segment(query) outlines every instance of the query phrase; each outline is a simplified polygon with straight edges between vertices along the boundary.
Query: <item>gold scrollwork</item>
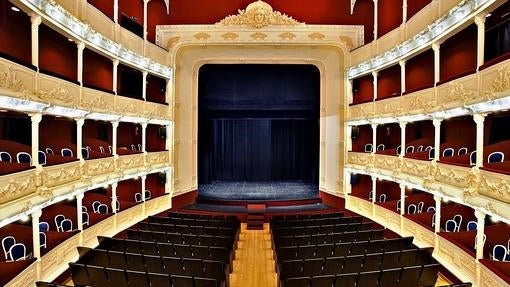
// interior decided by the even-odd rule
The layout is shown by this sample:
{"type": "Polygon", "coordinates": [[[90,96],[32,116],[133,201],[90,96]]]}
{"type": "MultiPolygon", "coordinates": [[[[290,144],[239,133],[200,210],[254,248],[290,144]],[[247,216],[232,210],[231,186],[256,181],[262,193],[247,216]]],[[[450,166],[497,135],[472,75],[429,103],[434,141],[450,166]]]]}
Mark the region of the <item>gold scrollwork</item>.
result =
{"type": "MultiPolygon", "coordinates": [[[[17,92],[21,92],[25,90],[25,88],[21,80],[18,79],[16,72],[13,67],[9,65],[6,69],[5,72],[1,72],[0,75],[0,87],[12,90],[17,92]]],[[[6,65],[1,65],[4,66],[6,65]]]]}
{"type": "Polygon", "coordinates": [[[451,102],[460,101],[464,103],[468,102],[474,99],[475,95],[474,91],[468,90],[465,89],[463,84],[458,82],[454,82],[449,84],[449,88],[448,93],[445,97],[446,102],[451,102]]]}
{"type": "Polygon", "coordinates": [[[497,94],[506,90],[510,89],[510,66],[506,65],[506,66],[499,69],[498,70],[498,75],[494,80],[490,86],[485,93],[487,99],[494,99],[496,95],[497,94]]]}

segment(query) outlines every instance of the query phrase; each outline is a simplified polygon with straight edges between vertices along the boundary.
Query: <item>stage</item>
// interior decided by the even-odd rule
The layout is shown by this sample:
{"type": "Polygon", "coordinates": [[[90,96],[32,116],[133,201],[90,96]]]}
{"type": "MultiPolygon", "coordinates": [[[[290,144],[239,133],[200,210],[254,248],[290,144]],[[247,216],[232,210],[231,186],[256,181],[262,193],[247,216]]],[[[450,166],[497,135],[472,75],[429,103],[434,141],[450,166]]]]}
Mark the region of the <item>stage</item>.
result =
{"type": "Polygon", "coordinates": [[[318,186],[298,181],[285,181],[263,182],[252,182],[234,181],[230,182],[224,181],[217,181],[211,184],[200,184],[198,190],[198,201],[203,200],[210,200],[231,201],[235,200],[244,201],[283,201],[296,200],[319,199],[319,194],[318,186]]]}

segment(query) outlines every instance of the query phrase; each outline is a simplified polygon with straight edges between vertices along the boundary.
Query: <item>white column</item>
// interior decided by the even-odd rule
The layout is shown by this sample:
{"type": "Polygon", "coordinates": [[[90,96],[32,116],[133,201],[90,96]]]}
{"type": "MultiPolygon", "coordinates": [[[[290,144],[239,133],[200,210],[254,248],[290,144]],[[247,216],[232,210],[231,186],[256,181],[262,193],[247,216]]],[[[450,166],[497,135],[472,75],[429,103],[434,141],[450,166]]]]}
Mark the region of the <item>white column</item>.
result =
{"type": "Polygon", "coordinates": [[[33,257],[38,259],[39,261],[41,256],[40,247],[40,243],[39,234],[40,228],[39,230],[40,216],[42,215],[42,211],[41,210],[37,210],[32,213],[31,214],[32,223],[33,239],[33,257]]]}
{"type": "Polygon", "coordinates": [[[376,151],[377,137],[377,124],[371,124],[373,136],[372,137],[372,142],[373,146],[371,154],[372,153],[373,155],[376,151]]]}
{"type": "Polygon", "coordinates": [[[404,157],[405,155],[406,136],[406,127],[407,123],[405,122],[401,122],[399,123],[401,130],[401,151],[399,155],[397,156],[401,157],[404,157]]]}
{"type": "Polygon", "coordinates": [[[345,196],[351,194],[352,190],[351,179],[352,173],[344,169],[344,192],[345,196]]]}
{"type": "Polygon", "coordinates": [[[113,6],[114,12],[114,19],[113,19],[115,23],[118,23],[119,22],[118,17],[118,12],[119,8],[118,3],[119,0],[114,0],[113,6]]]}
{"type": "Polygon", "coordinates": [[[378,95],[378,78],[378,72],[374,72],[376,71],[372,72],[373,80],[373,100],[376,100],[378,95]]]}
{"type": "Polygon", "coordinates": [[[479,168],[483,166],[484,154],[484,126],[485,114],[475,114],[474,113],[473,118],[476,124],[476,167],[478,167],[479,168]]]}
{"type": "Polygon", "coordinates": [[[148,28],[148,23],[147,19],[148,15],[148,8],[147,8],[149,0],[144,0],[144,16],[143,14],[144,19],[143,30],[144,28],[143,35],[143,39],[146,40],[147,40],[148,28]]]}
{"type": "Polygon", "coordinates": [[[147,140],[146,137],[147,123],[143,123],[141,124],[142,130],[142,152],[146,153],[146,144],[147,140]]]}
{"type": "Polygon", "coordinates": [[[399,184],[400,188],[400,214],[403,215],[405,214],[405,200],[406,186],[403,184],[399,184]]]}
{"type": "Polygon", "coordinates": [[[173,144],[173,128],[172,124],[164,126],[166,127],[166,134],[165,149],[171,152],[172,152],[173,144]]]}
{"type": "Polygon", "coordinates": [[[484,64],[485,39],[485,25],[486,15],[487,14],[483,13],[479,15],[477,15],[474,19],[474,20],[477,26],[477,71],[480,67],[480,66],[484,64]]]}
{"type": "Polygon", "coordinates": [[[402,24],[405,24],[407,21],[407,16],[408,0],[403,0],[402,15],[402,24]]]}
{"type": "Polygon", "coordinates": [[[486,214],[477,210],[475,210],[475,215],[477,219],[477,235],[475,240],[476,240],[476,260],[483,259],[484,255],[483,256],[484,244],[483,236],[484,238],[485,220],[486,214]]]}
{"type": "Polygon", "coordinates": [[[39,27],[42,22],[42,19],[40,15],[36,14],[32,14],[30,19],[31,21],[31,55],[32,65],[39,67],[39,27]]]}
{"type": "Polygon", "coordinates": [[[119,60],[116,59],[112,61],[113,65],[113,77],[112,90],[116,95],[117,93],[117,86],[118,74],[118,70],[119,60]]]}
{"type": "Polygon", "coordinates": [[[77,79],[83,86],[83,57],[85,46],[86,45],[82,42],[78,42],[80,43],[77,43],[78,50],[77,63],[77,79]]]}
{"type": "Polygon", "coordinates": [[[439,161],[440,153],[440,146],[441,124],[442,120],[438,119],[433,119],[433,124],[435,129],[434,138],[434,161],[439,161]]]}
{"type": "Polygon", "coordinates": [[[118,183],[116,182],[111,184],[112,195],[111,198],[111,205],[113,213],[117,213],[117,189],[118,183]]]}
{"type": "Polygon", "coordinates": [[[41,167],[39,163],[38,157],[39,145],[39,123],[41,122],[42,118],[42,114],[36,113],[38,114],[32,114],[30,115],[31,121],[31,136],[32,138],[31,147],[32,165],[37,167],[37,169],[41,167]]]}
{"type": "Polygon", "coordinates": [[[141,182],[141,189],[142,201],[145,201],[146,200],[145,196],[146,184],[146,177],[147,177],[146,175],[142,175],[140,178],[141,182]]]}
{"type": "Polygon", "coordinates": [[[147,71],[143,71],[142,74],[142,97],[145,102],[147,99],[147,83],[148,73],[147,71]]]}
{"type": "Polygon", "coordinates": [[[171,194],[172,192],[172,169],[170,169],[166,171],[165,188],[165,193],[167,194],[171,194]]]}
{"type": "Polygon", "coordinates": [[[83,225],[82,210],[84,194],[82,193],[76,195],[77,209],[77,220],[78,230],[83,230],[83,225]]]}
{"type": "Polygon", "coordinates": [[[399,64],[401,69],[401,94],[403,94],[405,92],[406,88],[406,61],[402,60],[398,62],[400,63],[399,64]]]}
{"type": "Polygon", "coordinates": [[[377,178],[375,176],[371,176],[372,182],[372,203],[375,203],[376,202],[377,194],[377,178]]]}
{"type": "Polygon", "coordinates": [[[166,80],[165,97],[165,102],[169,104],[170,110],[172,106],[173,108],[173,102],[171,98],[172,96],[172,92],[171,90],[172,86],[172,82],[168,79],[166,80]]]}
{"type": "Polygon", "coordinates": [[[117,154],[117,135],[119,122],[118,121],[114,121],[113,123],[112,121],[112,129],[113,127],[112,136],[112,153],[115,157],[117,154]]]}
{"type": "Polygon", "coordinates": [[[373,0],[374,4],[374,32],[373,30],[374,36],[374,42],[378,37],[378,31],[377,33],[378,27],[378,0],[373,0]]]}
{"type": "Polygon", "coordinates": [[[436,233],[440,232],[441,216],[441,197],[438,196],[434,196],[435,204],[435,223],[434,232],[436,233]]]}
{"type": "Polygon", "coordinates": [[[81,151],[83,146],[83,131],[84,119],[82,118],[78,118],[74,120],[76,121],[77,134],[77,152],[76,150],[77,157],[79,160],[83,162],[84,160],[83,156],[81,151]]]}
{"type": "Polygon", "coordinates": [[[439,43],[435,43],[431,45],[434,53],[434,84],[438,84],[436,83],[440,81],[440,45],[439,43]]]}

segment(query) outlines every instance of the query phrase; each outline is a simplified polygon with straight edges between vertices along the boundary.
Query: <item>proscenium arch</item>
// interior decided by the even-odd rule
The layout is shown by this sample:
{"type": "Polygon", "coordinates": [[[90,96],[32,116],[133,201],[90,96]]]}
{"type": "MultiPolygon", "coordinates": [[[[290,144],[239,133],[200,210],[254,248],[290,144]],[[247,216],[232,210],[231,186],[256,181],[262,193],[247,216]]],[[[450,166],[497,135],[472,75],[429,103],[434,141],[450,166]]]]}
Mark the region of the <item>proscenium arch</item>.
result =
{"type": "Polygon", "coordinates": [[[253,44],[219,45],[211,45],[189,44],[176,47],[173,59],[174,71],[173,96],[174,104],[174,136],[175,140],[173,153],[174,175],[174,196],[196,190],[198,186],[197,176],[198,170],[197,164],[198,112],[198,77],[200,68],[206,64],[310,64],[316,66],[320,72],[320,130],[319,189],[324,192],[330,193],[343,197],[344,183],[344,159],[346,143],[344,122],[346,109],[346,102],[345,97],[347,93],[345,69],[348,52],[340,45],[257,45],[253,44]]]}

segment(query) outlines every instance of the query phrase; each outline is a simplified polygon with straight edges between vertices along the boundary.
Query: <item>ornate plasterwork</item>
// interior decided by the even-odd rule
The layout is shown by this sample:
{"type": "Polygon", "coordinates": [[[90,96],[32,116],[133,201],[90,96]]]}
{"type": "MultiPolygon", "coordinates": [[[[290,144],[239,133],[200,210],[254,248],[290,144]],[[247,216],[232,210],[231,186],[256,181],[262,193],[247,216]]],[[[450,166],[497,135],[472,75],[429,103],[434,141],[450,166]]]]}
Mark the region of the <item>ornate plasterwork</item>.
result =
{"type": "Polygon", "coordinates": [[[4,72],[0,72],[0,87],[12,90],[18,92],[23,92],[25,89],[21,80],[17,78],[17,75],[12,66],[8,66],[6,70],[4,72]]]}
{"type": "Polygon", "coordinates": [[[27,176],[7,176],[7,179],[1,182],[2,186],[0,189],[0,203],[4,203],[29,194],[36,191],[36,177],[35,173],[31,173],[27,176]]]}
{"type": "Polygon", "coordinates": [[[510,66],[506,66],[499,69],[498,70],[498,75],[494,80],[490,86],[485,93],[486,97],[489,99],[494,99],[496,94],[504,91],[510,89],[510,66]]]}
{"type": "Polygon", "coordinates": [[[260,28],[270,26],[293,26],[302,24],[291,17],[274,10],[270,5],[265,2],[259,0],[248,5],[245,10],[238,10],[238,15],[230,15],[219,22],[217,24],[225,26],[243,26],[260,29],[260,28]]]}
{"type": "Polygon", "coordinates": [[[469,90],[465,89],[463,84],[458,81],[455,81],[449,84],[449,86],[448,93],[444,99],[448,102],[461,101],[462,103],[466,103],[474,99],[475,95],[474,91],[469,90]]]}
{"type": "Polygon", "coordinates": [[[44,101],[49,103],[53,101],[58,100],[59,102],[72,103],[74,99],[73,100],[73,95],[70,93],[68,89],[61,87],[55,87],[50,90],[40,90],[36,91],[35,96],[37,98],[44,101]]]}

